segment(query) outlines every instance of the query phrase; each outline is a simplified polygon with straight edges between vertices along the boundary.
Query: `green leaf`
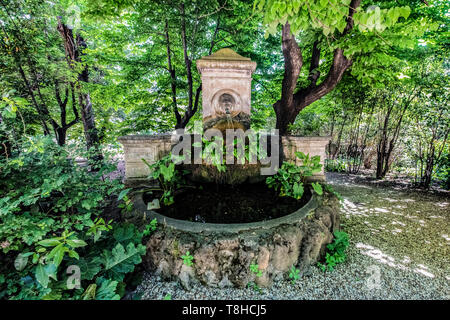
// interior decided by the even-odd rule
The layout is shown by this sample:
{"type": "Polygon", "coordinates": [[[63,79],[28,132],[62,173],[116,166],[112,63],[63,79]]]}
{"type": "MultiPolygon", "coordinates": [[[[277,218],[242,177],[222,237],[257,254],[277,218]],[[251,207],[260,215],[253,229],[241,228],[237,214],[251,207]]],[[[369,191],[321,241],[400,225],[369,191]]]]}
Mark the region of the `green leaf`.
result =
{"type": "Polygon", "coordinates": [[[35,275],[36,279],[42,287],[47,288],[49,281],[49,277],[43,265],[42,264],[38,264],[37,268],[36,266],[35,275]]]}
{"type": "Polygon", "coordinates": [[[79,256],[77,252],[73,250],[70,250],[69,253],[69,257],[74,258],[78,260],[79,258],[79,256]]]}
{"type": "Polygon", "coordinates": [[[90,257],[81,257],[76,263],[80,268],[81,280],[93,280],[96,275],[100,272],[101,268],[102,261],[101,257],[97,256],[91,257],[93,256],[88,256],[90,257]]]}
{"type": "Polygon", "coordinates": [[[39,241],[38,244],[43,246],[46,247],[53,247],[58,245],[62,242],[61,241],[55,238],[51,239],[47,239],[39,241]]]}
{"type": "Polygon", "coordinates": [[[114,280],[123,281],[124,275],[134,270],[134,266],[142,261],[141,257],[145,252],[145,247],[141,244],[135,246],[135,243],[130,242],[125,249],[122,244],[118,244],[113,248],[111,252],[105,250],[102,256],[103,258],[104,269],[109,277],[114,280]]]}
{"type": "MultiPolygon", "coordinates": [[[[14,262],[14,268],[15,266],[16,270],[21,271],[24,269],[27,264],[28,260],[28,255],[24,255],[26,254],[19,253],[16,258],[14,262]]],[[[33,254],[32,252],[31,254],[33,254]]]]}
{"type": "Polygon", "coordinates": [[[319,195],[323,195],[323,190],[321,185],[319,184],[321,183],[313,183],[311,184],[315,192],[319,195]]]}
{"type": "Polygon", "coordinates": [[[127,188],[129,189],[122,190],[119,195],[118,197],[118,201],[122,200],[124,197],[125,196],[126,196],[131,189],[132,188],[127,188]]]}
{"type": "Polygon", "coordinates": [[[60,264],[64,256],[64,252],[65,252],[68,250],[62,243],[60,244],[51,250],[51,251],[47,256],[46,258],[48,259],[52,259],[53,257],[53,262],[57,267],[60,264]]]}
{"type": "MultiPolygon", "coordinates": [[[[131,241],[136,243],[135,239],[137,234],[137,230],[134,224],[124,224],[114,229],[113,236],[116,241],[123,244],[127,244],[131,241]]],[[[140,241],[140,239],[136,239],[139,241],[140,241]]]]}
{"type": "Polygon", "coordinates": [[[97,291],[95,295],[95,300],[120,300],[120,296],[116,293],[116,289],[118,284],[118,282],[113,280],[100,278],[101,279],[96,282],[101,284],[97,291]]]}
{"type": "Polygon", "coordinates": [[[81,296],[82,299],[85,300],[92,300],[95,298],[96,294],[97,285],[94,283],[88,286],[81,296]]]}
{"type": "Polygon", "coordinates": [[[73,248],[77,248],[86,246],[87,244],[86,242],[80,239],[67,239],[66,241],[69,246],[73,248]]]}

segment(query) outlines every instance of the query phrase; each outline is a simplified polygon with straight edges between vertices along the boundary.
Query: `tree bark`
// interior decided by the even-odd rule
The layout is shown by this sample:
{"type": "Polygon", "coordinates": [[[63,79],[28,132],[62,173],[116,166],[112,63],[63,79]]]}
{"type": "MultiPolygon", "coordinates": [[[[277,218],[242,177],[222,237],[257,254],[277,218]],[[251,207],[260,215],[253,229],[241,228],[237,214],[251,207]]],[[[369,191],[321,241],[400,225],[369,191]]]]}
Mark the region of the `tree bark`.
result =
{"type": "MultiPolygon", "coordinates": [[[[332,65],[325,79],[320,84],[316,84],[320,74],[317,69],[320,61],[320,51],[319,47],[320,43],[316,41],[313,43],[309,74],[308,78],[311,82],[308,86],[299,89],[294,93],[297,87],[297,83],[303,64],[303,60],[302,53],[297,43],[295,38],[290,31],[290,26],[287,22],[282,29],[282,48],[285,65],[282,86],[281,99],[275,102],[273,106],[276,114],[276,127],[279,131],[280,135],[286,135],[289,129],[289,125],[293,124],[299,112],[312,103],[332,91],[342,78],[345,71],[352,65],[352,61],[345,57],[342,49],[338,48],[334,52],[332,65]]],[[[353,27],[353,16],[357,7],[359,7],[361,0],[352,0],[350,4],[349,13],[346,26],[342,34],[342,36],[350,32],[353,27]]]]}
{"type": "MultiPolygon", "coordinates": [[[[96,129],[94,111],[89,93],[83,91],[82,83],[89,83],[89,70],[86,64],[80,73],[78,73],[78,80],[76,87],[78,94],[78,102],[85,135],[87,149],[95,148],[94,160],[101,160],[103,157],[99,149],[100,141],[97,128],[96,129]]],[[[58,25],[57,29],[60,33],[64,41],[66,55],[66,59],[70,68],[73,70],[75,65],[82,62],[80,57],[83,55],[83,51],[86,47],[86,44],[82,36],[78,34],[74,37],[72,30],[70,29],[62,22],[61,17],[58,17],[58,25]]],[[[74,98],[72,102],[76,102],[74,98]]]]}

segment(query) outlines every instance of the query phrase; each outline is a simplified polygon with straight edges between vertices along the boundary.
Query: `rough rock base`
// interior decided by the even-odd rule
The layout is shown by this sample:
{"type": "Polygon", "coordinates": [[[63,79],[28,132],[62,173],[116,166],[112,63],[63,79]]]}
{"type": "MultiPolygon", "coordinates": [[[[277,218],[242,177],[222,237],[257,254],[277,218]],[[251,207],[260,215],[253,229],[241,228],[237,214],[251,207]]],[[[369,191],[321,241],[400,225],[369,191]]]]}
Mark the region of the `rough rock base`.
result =
{"type": "Polygon", "coordinates": [[[206,226],[202,232],[191,232],[173,227],[170,222],[159,224],[156,232],[152,234],[147,243],[147,253],[144,261],[147,269],[155,272],[164,279],[171,280],[179,280],[185,288],[190,289],[190,283],[200,281],[203,285],[222,287],[230,286],[245,287],[249,282],[253,282],[262,287],[270,286],[273,281],[278,281],[288,278],[290,267],[295,266],[300,269],[301,274],[307,273],[310,266],[316,263],[325,253],[326,245],[334,240],[332,234],[339,226],[339,202],[335,196],[328,194],[321,197],[313,197],[309,204],[303,208],[308,211],[301,215],[295,213],[281,218],[276,224],[271,221],[254,223],[250,229],[237,231],[237,227],[224,228],[220,231],[213,231],[206,226]],[[193,256],[194,266],[187,266],[180,257],[188,252],[193,256]],[[257,276],[250,269],[250,264],[257,264],[263,275],[257,276]],[[314,199],[314,205],[310,204],[314,199]],[[260,227],[255,226],[260,223],[260,227]]]}

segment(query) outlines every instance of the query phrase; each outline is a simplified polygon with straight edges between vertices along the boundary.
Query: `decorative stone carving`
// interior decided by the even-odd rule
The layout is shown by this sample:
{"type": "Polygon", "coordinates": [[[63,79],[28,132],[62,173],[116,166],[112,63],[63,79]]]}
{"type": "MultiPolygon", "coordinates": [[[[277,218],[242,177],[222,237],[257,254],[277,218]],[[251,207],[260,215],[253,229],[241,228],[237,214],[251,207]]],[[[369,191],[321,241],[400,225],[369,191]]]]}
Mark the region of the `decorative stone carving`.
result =
{"type": "Polygon", "coordinates": [[[197,60],[197,69],[201,75],[202,85],[202,100],[204,128],[219,127],[222,119],[224,123],[234,123],[231,128],[248,128],[250,123],[251,89],[251,76],[256,67],[256,63],[245,57],[243,57],[230,49],[227,48],[219,50],[210,56],[197,60]]]}

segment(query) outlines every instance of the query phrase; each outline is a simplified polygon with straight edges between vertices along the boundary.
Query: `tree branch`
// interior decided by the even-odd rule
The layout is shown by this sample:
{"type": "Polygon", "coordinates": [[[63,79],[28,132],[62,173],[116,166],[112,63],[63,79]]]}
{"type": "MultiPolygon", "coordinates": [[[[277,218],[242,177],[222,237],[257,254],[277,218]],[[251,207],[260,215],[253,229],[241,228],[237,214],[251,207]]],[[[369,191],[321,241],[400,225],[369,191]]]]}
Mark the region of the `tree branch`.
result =
{"type": "Polygon", "coordinates": [[[319,67],[320,57],[320,49],[318,48],[319,42],[316,40],[313,45],[312,52],[311,60],[308,79],[310,82],[310,86],[315,86],[320,75],[320,71],[317,68],[319,67]]]}
{"type": "Polygon", "coordinates": [[[360,5],[362,0],[352,0],[349,7],[349,14],[347,18],[347,23],[345,29],[344,27],[343,35],[347,34],[349,31],[353,29],[354,24],[353,15],[355,14],[356,10],[360,5]]]}
{"type": "Polygon", "coordinates": [[[176,76],[175,69],[172,67],[171,56],[170,41],[168,29],[168,21],[166,18],[165,25],[165,34],[167,53],[168,68],[171,78],[171,84],[172,98],[173,108],[177,122],[178,124],[181,120],[181,116],[179,112],[177,107],[176,86],[176,76]]]}

